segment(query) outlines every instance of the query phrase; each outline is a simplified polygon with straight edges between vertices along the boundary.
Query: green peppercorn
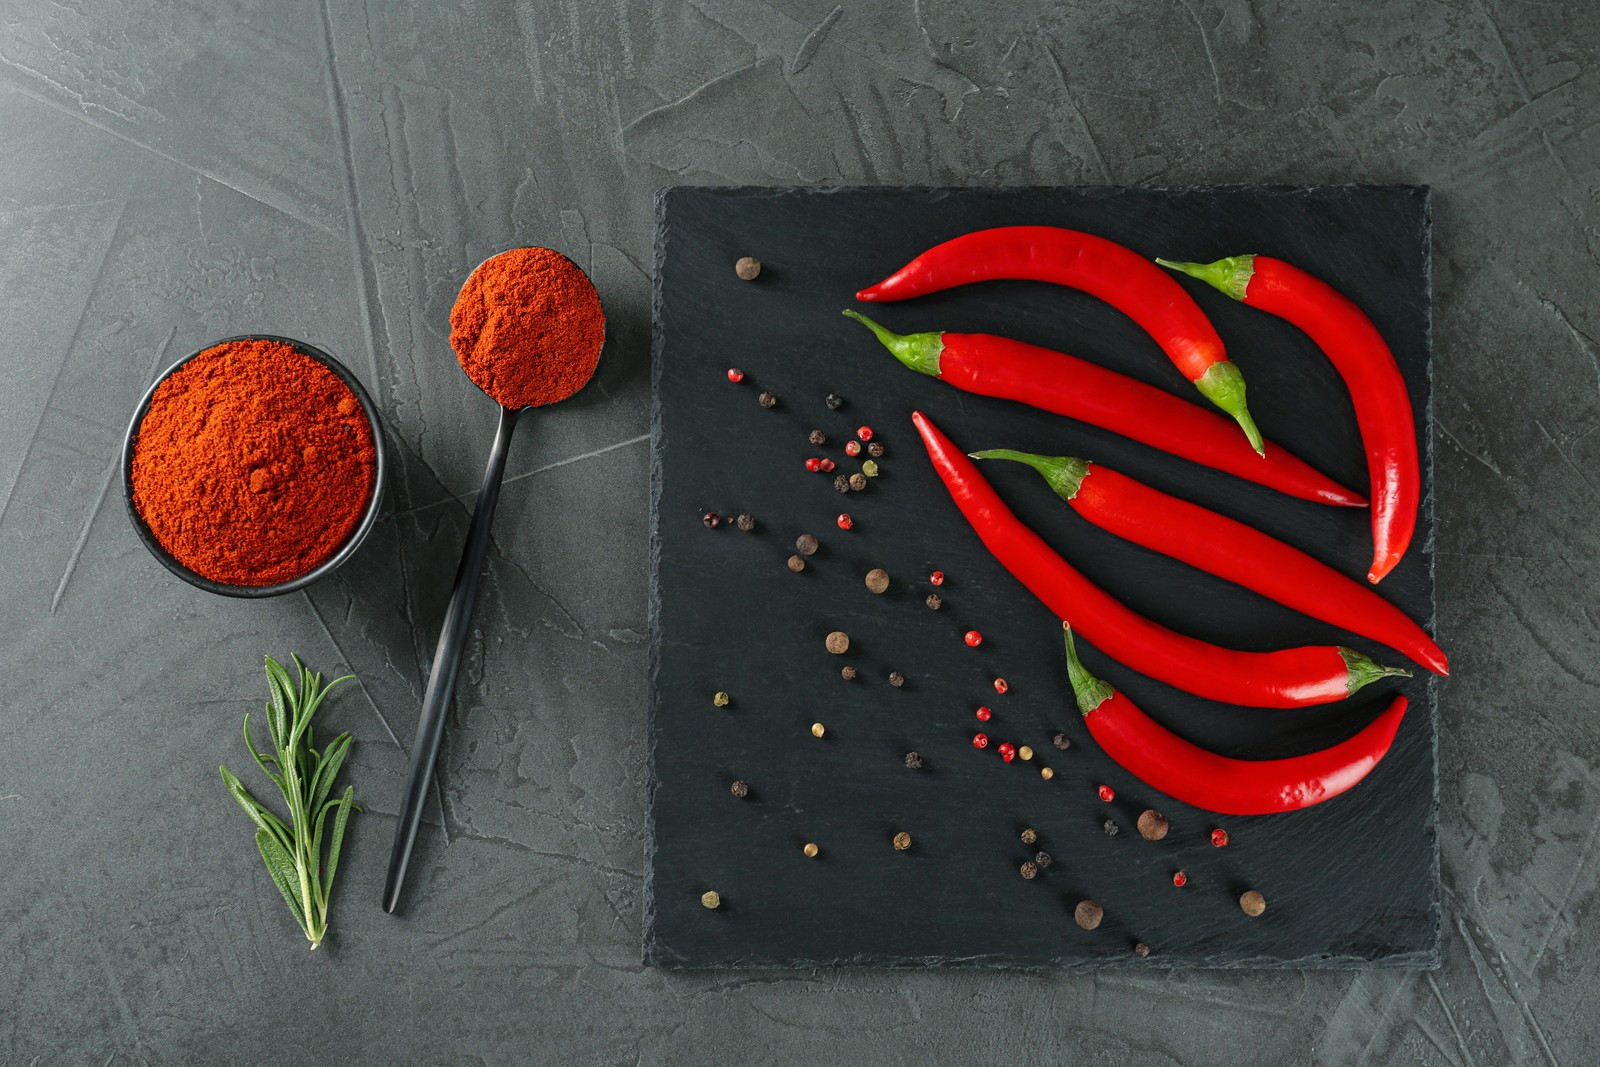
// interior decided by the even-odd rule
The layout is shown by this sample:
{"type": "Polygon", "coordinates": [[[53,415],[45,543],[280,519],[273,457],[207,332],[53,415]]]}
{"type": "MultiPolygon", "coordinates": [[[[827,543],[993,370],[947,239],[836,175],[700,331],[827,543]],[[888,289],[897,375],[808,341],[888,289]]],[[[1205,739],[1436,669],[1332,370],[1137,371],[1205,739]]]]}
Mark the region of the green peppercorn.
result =
{"type": "Polygon", "coordinates": [[[876,477],[879,473],[879,468],[875,461],[869,459],[862,464],[862,472],[866,477],[871,478],[876,477]]]}
{"type": "Polygon", "coordinates": [[[719,907],[721,902],[720,895],[715,891],[708,891],[701,895],[701,903],[705,908],[714,910],[719,907]]]}
{"type": "Polygon", "coordinates": [[[725,707],[729,705],[731,701],[730,695],[724,691],[719,691],[714,694],[713,701],[714,706],[719,707],[725,707]]]}

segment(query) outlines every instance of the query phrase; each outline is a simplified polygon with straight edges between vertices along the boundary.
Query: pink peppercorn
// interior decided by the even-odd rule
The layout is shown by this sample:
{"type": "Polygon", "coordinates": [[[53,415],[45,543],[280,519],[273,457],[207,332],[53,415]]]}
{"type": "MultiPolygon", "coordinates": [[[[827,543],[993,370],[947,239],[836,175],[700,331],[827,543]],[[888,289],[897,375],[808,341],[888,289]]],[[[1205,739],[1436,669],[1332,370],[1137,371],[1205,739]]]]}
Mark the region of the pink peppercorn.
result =
{"type": "Polygon", "coordinates": [[[972,743],[975,748],[983,749],[988,746],[989,740],[986,734],[980,732],[974,735],[972,739],[972,743]]]}
{"type": "Polygon", "coordinates": [[[975,711],[976,718],[980,721],[988,722],[992,716],[992,710],[986,706],[981,706],[975,711]]]}
{"type": "Polygon", "coordinates": [[[1213,846],[1218,848],[1226,846],[1229,842],[1229,834],[1223,829],[1217,828],[1212,830],[1210,837],[1210,841],[1213,846]]]}
{"type": "Polygon", "coordinates": [[[745,376],[744,372],[737,368],[730,368],[727,372],[727,377],[729,381],[736,384],[742,382],[745,376]]]}
{"type": "Polygon", "coordinates": [[[863,425],[856,430],[857,436],[861,441],[870,441],[873,437],[873,429],[869,426],[863,425]]]}
{"type": "Polygon", "coordinates": [[[845,448],[846,454],[852,457],[858,456],[861,451],[861,445],[858,441],[852,440],[846,443],[845,448]]]}
{"type": "Polygon", "coordinates": [[[1180,870],[1174,873],[1172,877],[1173,886],[1180,888],[1187,884],[1187,877],[1185,872],[1180,870]]]}
{"type": "Polygon", "coordinates": [[[805,464],[807,471],[816,472],[822,469],[822,459],[815,457],[805,459],[805,464]]]}
{"type": "Polygon", "coordinates": [[[931,584],[935,586],[942,586],[945,580],[945,576],[944,572],[935,570],[931,575],[929,579],[931,584]]]}
{"type": "Polygon", "coordinates": [[[1016,747],[1012,744],[1008,742],[1000,745],[997,751],[1004,761],[1009,763],[1016,757],[1016,747]]]}
{"type": "Polygon", "coordinates": [[[841,513],[837,518],[837,525],[844,530],[848,530],[852,528],[853,524],[853,518],[847,513],[841,513]]]}
{"type": "Polygon", "coordinates": [[[1003,678],[996,678],[993,684],[997,693],[1004,694],[1008,691],[1009,687],[1007,681],[1003,678]]]}
{"type": "Polygon", "coordinates": [[[1109,803],[1115,799],[1115,791],[1107,785],[1102,784],[1098,788],[1097,793],[1101,801],[1109,803]]]}
{"type": "Polygon", "coordinates": [[[975,630],[968,630],[964,637],[965,643],[970,647],[976,647],[980,646],[983,640],[981,633],[975,630]]]}
{"type": "Polygon", "coordinates": [[[821,471],[825,473],[830,473],[834,470],[836,465],[834,461],[827,458],[822,458],[819,463],[821,471]]]}

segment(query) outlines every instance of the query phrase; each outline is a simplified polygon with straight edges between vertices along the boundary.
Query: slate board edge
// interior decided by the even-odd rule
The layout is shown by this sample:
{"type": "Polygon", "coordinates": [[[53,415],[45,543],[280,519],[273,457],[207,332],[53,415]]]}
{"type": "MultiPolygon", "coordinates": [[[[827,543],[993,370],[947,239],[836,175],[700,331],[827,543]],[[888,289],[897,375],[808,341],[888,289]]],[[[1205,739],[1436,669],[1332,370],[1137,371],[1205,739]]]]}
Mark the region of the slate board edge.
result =
{"type": "MultiPolygon", "coordinates": [[[[727,960],[694,964],[663,953],[655,937],[654,859],[657,848],[652,800],[659,783],[656,765],[657,678],[660,667],[659,505],[662,488],[662,414],[660,400],[663,337],[662,274],[668,236],[667,211],[674,193],[711,193],[752,198],[808,193],[890,192],[942,196],[971,192],[1020,194],[1030,191],[1115,192],[1129,187],[1111,185],[935,186],[836,185],[812,187],[743,185],[658,187],[654,201],[656,229],[652,276],[650,562],[647,619],[650,628],[646,752],[647,764],[642,901],[641,960],[647,966],[689,971],[732,969],[772,971],[832,967],[890,971],[928,967],[977,968],[1048,972],[1092,968],[1144,967],[1229,970],[1438,970],[1441,965],[1442,884],[1440,879],[1438,678],[1427,678],[1426,698],[1433,736],[1431,745],[1433,802],[1427,830],[1432,872],[1431,946],[1421,950],[1375,957],[1310,955],[1291,959],[1217,959],[1206,957],[1063,957],[1040,964],[1020,964],[1001,954],[955,958],[935,954],[886,960],[851,957],[727,960]]],[[[1424,484],[1430,488],[1424,506],[1431,528],[1426,550],[1430,594],[1428,632],[1437,632],[1437,614],[1433,479],[1434,448],[1431,431],[1434,407],[1432,186],[1406,183],[1348,183],[1343,185],[1231,184],[1137,187],[1141,193],[1223,194],[1238,191],[1277,193],[1360,191],[1407,191],[1421,195],[1423,248],[1426,408],[1422,425],[1430,431],[1421,442],[1424,484]]]]}

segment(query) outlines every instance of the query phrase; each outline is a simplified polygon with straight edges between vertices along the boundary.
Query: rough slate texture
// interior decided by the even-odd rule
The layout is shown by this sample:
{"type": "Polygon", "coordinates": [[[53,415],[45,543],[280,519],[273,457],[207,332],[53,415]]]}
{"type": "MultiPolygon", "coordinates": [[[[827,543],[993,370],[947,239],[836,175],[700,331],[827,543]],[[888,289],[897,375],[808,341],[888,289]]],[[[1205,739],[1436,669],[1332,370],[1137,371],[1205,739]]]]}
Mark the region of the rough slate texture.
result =
{"type": "Polygon", "coordinates": [[[260,1063],[274,1056],[355,1063],[508,1063],[732,1062],[927,1063],[931,1058],[1208,1064],[1424,1064],[1583,1063],[1593,1058],[1600,929],[1595,890],[1600,738],[1591,603],[1600,574],[1596,503],[1600,128],[1599,9],[1493,0],[1397,6],[1197,0],[1160,4],[758,2],[381,4],[227,0],[203,4],[15,1],[0,19],[0,335],[8,382],[0,392],[0,923],[0,1061],[19,1064],[260,1063]],[[678,974],[640,967],[647,557],[649,268],[655,189],[681,184],[1421,183],[1434,188],[1438,628],[1456,668],[1440,692],[1442,970],[1426,973],[947,973],[678,974]],[[263,327],[303,336],[342,357],[379,397],[396,442],[395,512],[338,580],[273,604],[228,604],[174,582],[140,547],[105,487],[129,408],[160,362],[213,338],[263,327]],[[434,812],[404,919],[376,907],[404,758],[377,713],[408,743],[425,668],[495,416],[446,352],[447,306],[472,264],[517,241],[553,244],[593,271],[613,319],[598,385],[518,431],[474,657],[443,763],[449,846],[434,812]],[[215,777],[215,764],[241,756],[234,725],[260,695],[259,655],[292,649],[365,680],[328,711],[359,734],[353,773],[374,813],[354,821],[328,951],[305,953],[215,777]],[[293,1009],[300,1027],[288,1042],[271,1020],[293,1009]]]}
{"type": "MultiPolygon", "coordinates": [[[[1071,704],[1057,619],[989,557],[934,475],[909,419],[920,408],[963,448],[1000,447],[1083,457],[1252,523],[1362,581],[1371,556],[1368,513],[1298,501],[1043,411],[967,394],[904,369],[861,326],[838,315],[856,291],[942,239],[987,226],[1028,223],[1091,229],[1151,256],[1173,247],[1206,258],[1248,247],[1294,259],[1360,303],[1398,354],[1420,421],[1429,412],[1428,197],[1425,189],[1313,189],[916,191],[668,190],[659,204],[654,446],[657,456],[651,741],[645,959],[667,965],[1135,965],[1426,966],[1437,962],[1438,912],[1434,692],[1431,676],[1372,686],[1344,704],[1300,711],[1227,708],[1148,680],[1085,650],[1090,665],[1172,729],[1214,750],[1252,758],[1294,754],[1344,739],[1403,691],[1413,703],[1388,759],[1350,795],[1294,815],[1224,819],[1163,797],[1102,756],[1071,704]],[[857,471],[842,445],[865,423],[887,450],[869,490],[842,496],[802,459],[819,454],[857,471]],[[1019,876],[1024,825],[1056,861],[1028,885],[1019,876]],[[1161,844],[1143,843],[1134,824],[1145,807],[1160,808],[1173,825],[1161,844]],[[783,566],[798,533],[810,531],[824,546],[797,577],[783,566]],[[704,528],[705,510],[755,513],[757,532],[704,528]],[[1087,896],[1104,905],[1106,920],[1091,934],[1072,923],[1072,908],[1087,896]],[[728,265],[746,251],[767,265],[756,283],[738,281],[728,265]],[[1236,903],[1246,887],[1265,893],[1268,914],[1251,922],[1236,903]],[[947,573],[938,614],[922,605],[934,567],[947,573]],[[1037,749],[1034,763],[998,759],[1002,740],[1037,749]],[[873,566],[888,569],[891,589],[874,597],[862,579],[873,566]],[[851,651],[830,656],[822,637],[835,628],[851,634],[851,651]],[[888,843],[898,829],[913,833],[914,849],[896,856],[888,843]],[[713,915],[698,900],[709,887],[728,902],[713,915]],[[925,758],[920,774],[902,766],[908,748],[925,758]],[[1060,730],[1075,744],[1064,756],[1049,743],[1060,730]],[[735,697],[726,711],[709,706],[718,688],[735,697]],[[734,777],[753,787],[742,802],[728,792],[734,777]],[[1218,825],[1233,837],[1223,850],[1207,840],[1218,825]],[[781,398],[771,411],[755,403],[761,388],[781,398]],[[806,839],[826,850],[816,862],[800,853],[806,839]],[[981,728],[992,742],[981,754],[968,741],[981,728]],[[833,524],[842,509],[857,521],[847,534],[833,524]],[[962,644],[969,627],[985,636],[976,651],[962,644]],[[829,390],[847,398],[837,413],[824,405],[829,390]],[[1129,951],[1136,940],[1154,947],[1142,962],[1129,951]],[[860,668],[852,684],[838,677],[844,662],[860,668]],[[724,377],[734,363],[747,373],[739,386],[724,377]],[[820,448],[806,438],[818,426],[830,437],[820,448]]],[[[1020,465],[987,463],[981,469],[1017,513],[1089,577],[1140,613],[1221,646],[1254,649],[1344,643],[1392,663],[1404,658],[1089,526],[1020,465]]],[[[992,283],[864,310],[893,329],[999,333],[1073,352],[1182,395],[1193,390],[1138,325],[1102,302],[1046,284],[992,283]]],[[[1365,485],[1364,458],[1345,389],[1307,337],[1218,293],[1196,292],[1246,375],[1263,434],[1348,485],[1365,485]]],[[[1415,547],[1380,591],[1427,627],[1432,622],[1431,500],[1426,483],[1415,547]]]]}

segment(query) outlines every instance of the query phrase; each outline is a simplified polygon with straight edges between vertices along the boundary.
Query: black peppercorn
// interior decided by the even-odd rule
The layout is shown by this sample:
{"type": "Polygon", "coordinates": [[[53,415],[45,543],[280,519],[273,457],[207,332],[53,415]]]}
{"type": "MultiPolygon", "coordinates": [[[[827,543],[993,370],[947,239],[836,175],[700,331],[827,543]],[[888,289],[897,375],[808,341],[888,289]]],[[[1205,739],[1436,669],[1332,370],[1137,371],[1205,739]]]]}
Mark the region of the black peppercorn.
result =
{"type": "Polygon", "coordinates": [[[818,550],[819,544],[817,538],[813,535],[807,533],[801,535],[796,539],[795,546],[796,550],[803,555],[808,556],[812,555],[818,550]]]}
{"type": "Polygon", "coordinates": [[[730,790],[733,796],[737,798],[744,798],[748,795],[749,789],[748,784],[742,780],[736,780],[730,785],[730,790]]]}
{"type": "Polygon", "coordinates": [[[929,594],[925,600],[926,606],[931,610],[936,611],[942,609],[942,598],[935,594],[929,594]]]}
{"type": "Polygon", "coordinates": [[[1054,860],[1049,853],[1041,850],[1037,854],[1034,861],[1041,870],[1049,867],[1054,860]]]}
{"type": "Polygon", "coordinates": [[[775,407],[777,403],[777,396],[769,391],[763,391],[758,394],[758,402],[761,407],[767,409],[771,409],[775,407]]]}
{"type": "Polygon", "coordinates": [[[1133,947],[1133,952],[1138,956],[1142,958],[1148,957],[1150,953],[1150,949],[1148,945],[1142,942],[1138,942],[1133,947]]]}
{"type": "Polygon", "coordinates": [[[1021,833],[1020,837],[1023,844],[1031,845],[1036,843],[1038,839],[1037,831],[1030,827],[1024,829],[1021,833]]]}
{"type": "Polygon", "coordinates": [[[840,672],[842,680],[850,681],[854,680],[859,675],[856,667],[849,665],[842,667],[840,672]]]}
{"type": "Polygon", "coordinates": [[[707,528],[714,529],[718,527],[721,521],[721,517],[717,514],[713,512],[708,512],[703,515],[702,519],[703,523],[707,528]]]}
{"type": "Polygon", "coordinates": [[[824,445],[827,439],[826,434],[819,429],[813,429],[809,435],[809,440],[812,445],[819,446],[824,445]]]}
{"type": "Polygon", "coordinates": [[[755,517],[748,513],[742,513],[737,516],[736,523],[738,529],[742,531],[747,532],[754,530],[756,523],[755,517]]]}
{"type": "Polygon", "coordinates": [[[1020,874],[1026,880],[1030,880],[1036,877],[1038,869],[1035,863],[1031,861],[1024,861],[1020,866],[1020,874]]]}
{"type": "Polygon", "coordinates": [[[835,476],[833,483],[833,488],[840,493],[848,493],[850,490],[849,477],[841,473],[835,476]]]}
{"type": "Polygon", "coordinates": [[[848,487],[853,491],[861,491],[865,489],[867,485],[867,479],[865,475],[858,472],[849,476],[848,481],[848,487]]]}
{"type": "Polygon", "coordinates": [[[889,685],[896,687],[902,687],[905,683],[905,677],[899,671],[891,671],[888,677],[889,685]]]}
{"type": "Polygon", "coordinates": [[[1115,837],[1118,833],[1120,828],[1114,820],[1107,818],[1103,823],[1102,828],[1106,835],[1110,837],[1115,837]]]}
{"type": "Polygon", "coordinates": [[[746,256],[736,261],[735,270],[738,277],[745,281],[754,281],[759,275],[762,268],[761,262],[754,257],[746,256]]]}
{"type": "Polygon", "coordinates": [[[923,760],[918,752],[912,751],[906,754],[904,760],[907,768],[915,770],[921,769],[923,765],[923,760]]]}
{"type": "Polygon", "coordinates": [[[1053,735],[1052,742],[1054,746],[1059,750],[1065,751],[1071,748],[1071,744],[1070,739],[1063,733],[1059,732],[1053,735]]]}
{"type": "Polygon", "coordinates": [[[843,398],[837,394],[829,392],[826,397],[825,402],[829,410],[839,410],[844,404],[843,398]]]}
{"type": "Polygon", "coordinates": [[[880,441],[873,440],[867,444],[867,451],[869,455],[874,458],[882,458],[885,453],[885,445],[880,441]]]}

